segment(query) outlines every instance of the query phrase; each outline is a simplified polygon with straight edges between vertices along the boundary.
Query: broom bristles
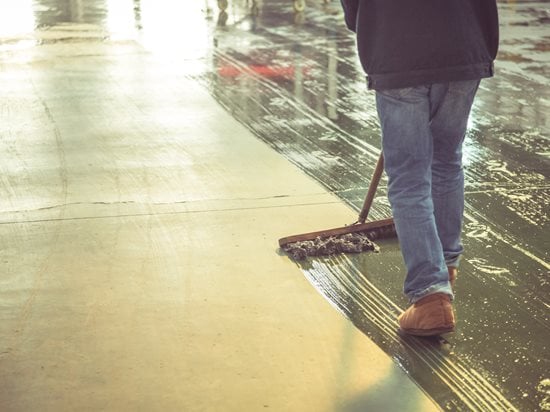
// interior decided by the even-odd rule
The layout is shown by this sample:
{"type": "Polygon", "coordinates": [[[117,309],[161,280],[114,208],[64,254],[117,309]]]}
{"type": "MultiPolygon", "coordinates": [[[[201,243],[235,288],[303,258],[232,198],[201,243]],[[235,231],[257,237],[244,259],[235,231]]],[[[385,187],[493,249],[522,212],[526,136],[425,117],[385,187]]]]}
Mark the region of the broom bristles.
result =
{"type": "Polygon", "coordinates": [[[378,239],[387,238],[396,236],[395,228],[392,224],[387,226],[380,227],[366,231],[342,234],[337,236],[318,237],[312,240],[299,241],[285,244],[281,247],[293,260],[302,260],[309,256],[328,256],[343,253],[359,253],[367,251],[379,252],[380,247],[372,241],[378,239]]]}

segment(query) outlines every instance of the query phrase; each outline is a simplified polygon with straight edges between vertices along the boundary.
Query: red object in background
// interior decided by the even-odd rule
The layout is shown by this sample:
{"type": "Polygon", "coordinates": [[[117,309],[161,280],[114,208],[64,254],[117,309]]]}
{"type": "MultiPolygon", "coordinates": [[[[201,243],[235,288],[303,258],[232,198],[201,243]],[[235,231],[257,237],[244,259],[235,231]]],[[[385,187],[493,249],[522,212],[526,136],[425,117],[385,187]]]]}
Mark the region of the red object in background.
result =
{"type": "Polygon", "coordinates": [[[218,74],[223,77],[236,77],[240,75],[249,70],[261,76],[266,77],[272,78],[283,77],[293,77],[295,72],[295,68],[291,66],[286,67],[282,67],[263,65],[248,65],[246,69],[242,69],[236,66],[223,66],[218,68],[218,74]]]}

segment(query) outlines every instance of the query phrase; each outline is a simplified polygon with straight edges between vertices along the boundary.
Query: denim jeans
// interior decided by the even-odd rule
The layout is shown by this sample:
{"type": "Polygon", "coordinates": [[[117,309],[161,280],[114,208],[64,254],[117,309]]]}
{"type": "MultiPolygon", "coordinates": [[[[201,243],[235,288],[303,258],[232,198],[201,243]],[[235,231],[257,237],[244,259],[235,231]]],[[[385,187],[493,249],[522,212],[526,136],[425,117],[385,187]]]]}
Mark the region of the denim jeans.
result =
{"type": "Polygon", "coordinates": [[[412,304],[426,295],[442,292],[454,297],[448,278],[448,266],[457,267],[463,250],[461,234],[464,206],[464,178],[462,164],[462,146],[472,103],[480,81],[474,80],[426,85],[407,88],[376,91],[376,101],[382,132],[382,145],[385,162],[385,170],[388,177],[388,195],[407,272],[404,284],[404,292],[412,304]]]}

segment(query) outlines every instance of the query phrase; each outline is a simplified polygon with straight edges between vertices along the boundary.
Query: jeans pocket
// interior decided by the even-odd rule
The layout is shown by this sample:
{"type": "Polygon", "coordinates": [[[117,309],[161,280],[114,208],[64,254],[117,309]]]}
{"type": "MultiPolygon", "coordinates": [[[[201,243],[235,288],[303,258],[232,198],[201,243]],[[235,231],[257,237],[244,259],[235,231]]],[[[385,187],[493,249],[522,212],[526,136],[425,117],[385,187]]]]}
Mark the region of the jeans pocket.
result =
{"type": "Polygon", "coordinates": [[[454,81],[449,83],[449,93],[453,94],[464,95],[475,95],[480,84],[480,79],[476,79],[478,80],[474,80],[454,81]]]}
{"type": "Polygon", "coordinates": [[[429,92],[429,87],[424,85],[420,86],[417,86],[401,88],[380,90],[377,90],[376,93],[380,94],[388,98],[399,100],[401,101],[414,100],[427,95],[429,92]]]}
{"type": "Polygon", "coordinates": [[[424,86],[376,91],[377,108],[382,131],[382,143],[384,152],[389,158],[389,164],[393,159],[397,163],[407,163],[416,159],[425,159],[430,157],[430,150],[431,146],[429,126],[429,101],[428,97],[429,87],[424,86]]]}

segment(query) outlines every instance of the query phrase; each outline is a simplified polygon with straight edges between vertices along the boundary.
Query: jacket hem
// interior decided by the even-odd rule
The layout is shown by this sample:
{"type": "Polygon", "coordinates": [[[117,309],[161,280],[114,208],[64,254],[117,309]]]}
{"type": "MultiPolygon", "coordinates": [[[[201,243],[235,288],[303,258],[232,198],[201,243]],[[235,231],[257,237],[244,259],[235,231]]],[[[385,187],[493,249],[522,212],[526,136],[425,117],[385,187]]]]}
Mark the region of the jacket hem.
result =
{"type": "Polygon", "coordinates": [[[494,76],[494,66],[492,61],[488,63],[481,63],[462,66],[458,66],[441,69],[433,69],[384,74],[369,74],[367,77],[368,88],[376,90],[403,88],[417,86],[426,84],[443,83],[451,81],[473,80],[490,77],[494,76]]]}

